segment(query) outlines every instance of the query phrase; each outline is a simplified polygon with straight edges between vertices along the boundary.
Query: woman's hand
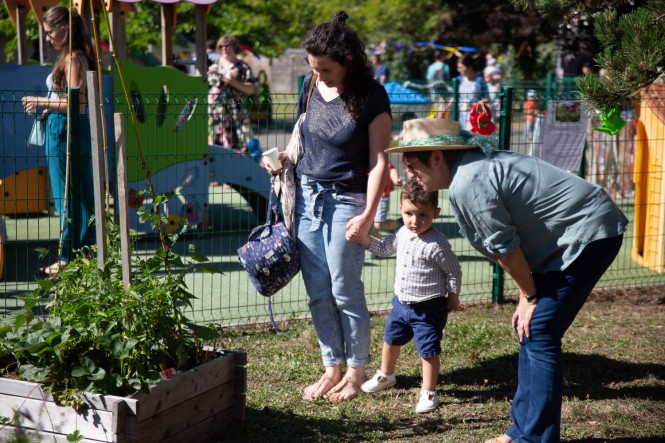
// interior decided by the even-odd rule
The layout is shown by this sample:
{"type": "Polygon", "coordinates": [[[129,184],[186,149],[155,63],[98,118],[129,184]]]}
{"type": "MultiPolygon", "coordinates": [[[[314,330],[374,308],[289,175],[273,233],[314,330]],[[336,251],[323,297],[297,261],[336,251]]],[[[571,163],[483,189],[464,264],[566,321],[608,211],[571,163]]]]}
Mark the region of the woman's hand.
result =
{"type": "Polygon", "coordinates": [[[520,300],[516,310],[512,317],[512,327],[517,329],[518,336],[520,342],[525,342],[525,337],[527,338],[531,336],[530,327],[530,323],[538,302],[537,299],[530,302],[526,300],[526,298],[520,295],[520,300]]]}
{"type": "MultiPolygon", "coordinates": [[[[263,159],[263,164],[265,168],[270,174],[275,175],[281,173],[282,168],[278,169],[279,170],[274,170],[266,160],[267,159],[263,159]]],[[[278,159],[279,163],[283,166],[285,161],[288,157],[288,153],[286,151],[282,151],[278,153],[278,159]]]]}
{"type": "Polygon", "coordinates": [[[22,99],[22,103],[26,113],[33,113],[37,110],[38,97],[32,96],[24,96],[22,99]]]}

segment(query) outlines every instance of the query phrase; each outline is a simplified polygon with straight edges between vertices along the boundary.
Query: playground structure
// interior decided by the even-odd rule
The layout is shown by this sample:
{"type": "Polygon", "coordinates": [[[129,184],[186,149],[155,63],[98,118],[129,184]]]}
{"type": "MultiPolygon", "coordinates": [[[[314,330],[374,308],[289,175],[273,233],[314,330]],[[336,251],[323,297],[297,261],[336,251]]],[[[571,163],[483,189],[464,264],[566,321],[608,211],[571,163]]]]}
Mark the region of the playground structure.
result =
{"type": "MultiPolygon", "coordinates": [[[[136,196],[146,188],[144,172],[138,161],[138,142],[142,144],[157,193],[173,192],[175,197],[169,202],[166,213],[175,224],[185,216],[192,225],[202,224],[204,218],[209,183],[215,181],[246,190],[247,201],[258,211],[262,209],[269,187],[269,177],[266,171],[248,157],[218,146],[207,146],[207,85],[201,77],[187,75],[172,67],[156,67],[146,68],[127,63],[121,63],[125,81],[129,86],[129,96],[135,106],[138,140],[131,131],[125,139],[128,150],[128,183],[131,195],[136,196]],[[219,165],[211,170],[211,164],[219,165]]],[[[2,156],[15,161],[3,161],[0,170],[0,214],[12,215],[35,214],[46,210],[48,205],[48,190],[44,181],[46,161],[42,148],[27,144],[28,133],[34,117],[24,115],[20,101],[21,97],[28,94],[45,94],[44,80],[49,71],[45,66],[0,66],[0,82],[7,87],[5,106],[1,113],[3,131],[2,156]]],[[[118,72],[114,69],[112,75],[103,75],[103,93],[107,140],[114,140],[113,114],[120,111],[129,121],[130,107],[122,92],[118,72]]],[[[135,212],[141,205],[136,203],[141,199],[134,198],[129,201],[131,228],[139,232],[148,232],[151,228],[139,222],[135,212]]],[[[109,170],[113,171],[113,145],[108,151],[109,170]]]]}
{"type": "MultiPolygon", "coordinates": [[[[119,112],[124,116],[127,129],[136,121],[136,132],[128,130],[124,141],[129,151],[127,164],[129,195],[126,203],[129,213],[130,227],[137,232],[151,232],[150,223],[141,223],[137,214],[139,208],[150,203],[141,196],[146,187],[145,171],[140,165],[137,147],[140,143],[146,154],[148,168],[156,193],[172,193],[173,197],[163,209],[169,220],[167,231],[174,228],[185,217],[190,225],[205,229],[208,198],[208,184],[213,181],[227,184],[239,192],[259,215],[264,214],[270,178],[265,170],[247,157],[219,146],[209,146],[207,140],[207,84],[204,77],[185,74],[171,66],[172,36],[177,2],[162,0],[162,66],[147,68],[120,61],[126,58],[123,21],[134,2],[108,0],[105,4],[94,2],[96,15],[102,6],[108,10],[115,55],[119,61],[109,72],[102,75],[101,96],[103,103],[105,135],[97,143],[105,143],[100,152],[107,152],[110,192],[114,197],[114,113],[119,112]],[[129,89],[126,100],[119,76],[119,68],[129,89]],[[131,107],[135,110],[136,120],[131,119],[131,107]]],[[[23,95],[46,95],[45,80],[50,71],[48,67],[27,64],[25,30],[26,16],[31,10],[40,23],[45,10],[59,2],[51,0],[5,0],[5,4],[16,26],[19,44],[19,65],[0,65],[0,79],[4,105],[0,113],[2,124],[2,158],[7,160],[0,163],[0,215],[17,216],[41,214],[49,210],[49,193],[44,148],[26,144],[34,117],[24,114],[20,100],[23,95]]],[[[206,71],[205,18],[214,0],[191,0],[196,5],[197,35],[197,68],[201,73],[206,71]]],[[[74,2],[83,17],[90,19],[90,2],[74,2]]],[[[40,25],[40,61],[45,62],[45,37],[40,25]]],[[[8,240],[4,235],[0,247],[8,240]]]]}
{"type": "Polygon", "coordinates": [[[653,84],[642,91],[642,100],[639,110],[639,115],[634,177],[635,181],[635,206],[634,229],[635,239],[631,253],[632,258],[638,263],[645,267],[660,273],[665,272],[665,180],[663,174],[663,167],[665,159],[665,85],[653,84]]]}

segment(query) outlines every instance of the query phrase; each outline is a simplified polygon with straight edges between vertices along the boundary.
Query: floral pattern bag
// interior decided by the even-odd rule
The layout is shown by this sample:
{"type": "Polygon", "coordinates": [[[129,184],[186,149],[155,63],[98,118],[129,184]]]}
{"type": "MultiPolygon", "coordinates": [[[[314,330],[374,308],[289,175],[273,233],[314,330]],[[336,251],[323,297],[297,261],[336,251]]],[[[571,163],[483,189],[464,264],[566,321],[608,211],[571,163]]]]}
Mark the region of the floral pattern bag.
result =
{"type": "Polygon", "coordinates": [[[250,280],[258,292],[264,296],[269,297],[287,285],[290,281],[300,270],[299,256],[296,241],[292,238],[280,217],[278,203],[279,197],[275,195],[274,186],[271,186],[268,213],[266,224],[258,226],[251,231],[247,243],[237,250],[239,261],[246,270],[250,280]]]}

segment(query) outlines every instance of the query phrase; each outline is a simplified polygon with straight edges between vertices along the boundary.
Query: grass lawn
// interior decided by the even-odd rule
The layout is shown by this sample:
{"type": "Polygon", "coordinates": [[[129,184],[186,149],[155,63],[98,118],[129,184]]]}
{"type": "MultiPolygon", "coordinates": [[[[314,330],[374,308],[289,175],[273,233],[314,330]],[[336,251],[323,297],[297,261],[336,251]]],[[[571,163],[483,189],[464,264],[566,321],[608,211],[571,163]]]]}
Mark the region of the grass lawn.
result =
{"type": "MultiPolygon", "coordinates": [[[[499,306],[473,305],[451,314],[444,333],[442,361],[438,390],[443,405],[433,413],[417,415],[414,411],[420,385],[421,366],[412,343],[404,347],[398,363],[396,387],[377,394],[361,394],[351,401],[335,403],[324,400],[308,402],[301,399],[301,388],[319,378],[322,370],[315,331],[310,321],[293,321],[280,324],[280,336],[267,329],[225,329],[216,345],[221,348],[245,350],[248,355],[247,409],[244,423],[236,426],[221,437],[221,441],[237,442],[364,441],[417,442],[481,442],[488,438],[500,435],[509,424],[509,408],[516,384],[517,344],[509,324],[514,304],[499,306]]],[[[626,290],[604,290],[593,293],[564,339],[564,365],[565,381],[562,417],[562,442],[665,442],[665,288],[646,288],[626,290]]],[[[372,318],[372,362],[366,370],[369,377],[378,368],[382,343],[384,314],[372,318]]]]}

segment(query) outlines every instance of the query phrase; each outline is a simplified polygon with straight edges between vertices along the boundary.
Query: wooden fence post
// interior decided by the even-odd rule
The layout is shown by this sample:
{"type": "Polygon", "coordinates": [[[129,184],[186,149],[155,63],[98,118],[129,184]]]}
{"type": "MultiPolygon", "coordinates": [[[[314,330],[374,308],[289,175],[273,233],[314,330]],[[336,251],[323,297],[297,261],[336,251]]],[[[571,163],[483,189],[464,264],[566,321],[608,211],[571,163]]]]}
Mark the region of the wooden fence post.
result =
{"type": "Polygon", "coordinates": [[[116,206],[119,210],[119,220],[121,247],[121,254],[123,281],[125,288],[129,288],[131,271],[131,259],[130,240],[128,216],[127,206],[128,202],[127,197],[126,151],[126,147],[124,141],[124,122],[122,113],[115,113],[114,116],[115,141],[116,151],[118,199],[116,206]]]}
{"type": "Polygon", "coordinates": [[[91,147],[95,209],[97,256],[97,260],[99,269],[103,269],[108,255],[107,251],[104,198],[104,186],[106,175],[105,176],[104,162],[107,160],[105,155],[102,118],[103,99],[100,92],[96,71],[87,71],[86,76],[91,135],[91,147]]]}

